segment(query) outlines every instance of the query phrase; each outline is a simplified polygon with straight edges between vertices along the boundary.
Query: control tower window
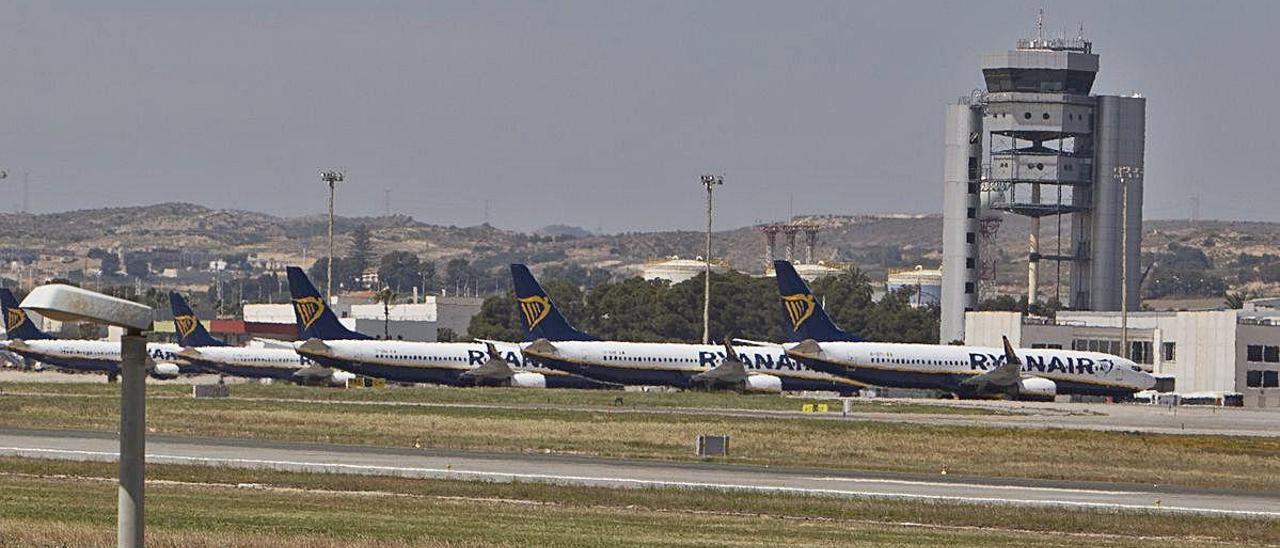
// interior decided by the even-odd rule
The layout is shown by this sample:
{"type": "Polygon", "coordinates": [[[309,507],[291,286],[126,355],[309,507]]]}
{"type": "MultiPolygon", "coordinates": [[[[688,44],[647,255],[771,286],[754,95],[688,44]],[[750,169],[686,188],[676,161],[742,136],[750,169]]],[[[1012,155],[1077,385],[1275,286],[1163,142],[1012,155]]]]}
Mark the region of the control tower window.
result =
{"type": "Polygon", "coordinates": [[[1022,92],[1057,93],[1068,93],[1082,95],[1088,95],[1094,81],[1095,73],[1089,71],[1048,69],[992,68],[983,71],[987,86],[987,91],[992,93],[1017,91],[1022,92]]]}

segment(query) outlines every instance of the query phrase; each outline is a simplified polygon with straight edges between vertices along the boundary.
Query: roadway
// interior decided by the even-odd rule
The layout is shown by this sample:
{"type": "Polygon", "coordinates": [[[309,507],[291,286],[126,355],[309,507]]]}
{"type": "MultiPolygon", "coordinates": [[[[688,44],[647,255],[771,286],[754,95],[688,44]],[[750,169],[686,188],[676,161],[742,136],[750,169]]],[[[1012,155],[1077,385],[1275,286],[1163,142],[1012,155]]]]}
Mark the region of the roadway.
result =
{"type": "MultiPolygon", "coordinates": [[[[148,463],[220,466],[257,469],[468,480],[545,482],[555,484],[629,488],[644,487],[700,488],[846,497],[875,497],[911,500],[1217,514],[1257,516],[1280,519],[1280,495],[1155,486],[867,472],[777,468],[711,463],[680,463],[605,459],[576,456],[492,453],[275,442],[243,439],[197,438],[152,435],[147,442],[148,463]]],[[[96,432],[0,429],[0,456],[100,461],[116,461],[118,442],[113,435],[96,432]]]]}

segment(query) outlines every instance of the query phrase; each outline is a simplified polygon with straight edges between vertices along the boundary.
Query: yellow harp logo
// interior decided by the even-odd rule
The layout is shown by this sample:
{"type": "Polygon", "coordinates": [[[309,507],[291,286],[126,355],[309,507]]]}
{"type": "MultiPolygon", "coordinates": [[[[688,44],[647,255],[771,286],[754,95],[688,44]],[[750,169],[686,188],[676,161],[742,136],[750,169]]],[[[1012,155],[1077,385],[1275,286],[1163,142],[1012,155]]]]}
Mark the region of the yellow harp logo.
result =
{"type": "Polygon", "coordinates": [[[793,330],[797,329],[812,315],[815,305],[815,301],[813,295],[803,294],[794,294],[792,295],[783,296],[784,307],[793,325],[793,330]]]}
{"type": "Polygon", "coordinates": [[[302,322],[305,328],[310,328],[315,321],[319,318],[325,309],[324,303],[317,297],[312,296],[298,299],[294,299],[293,303],[298,317],[302,322]]]}
{"type": "Polygon", "coordinates": [[[198,321],[195,316],[191,315],[174,316],[175,327],[183,337],[188,337],[195,331],[198,321]]]}
{"type": "Polygon", "coordinates": [[[549,299],[541,296],[534,296],[530,297],[517,299],[520,309],[526,320],[527,325],[530,330],[534,329],[538,324],[546,318],[551,309],[549,299]]]}
{"type": "Polygon", "coordinates": [[[18,329],[26,320],[27,318],[24,311],[14,308],[16,309],[8,309],[6,317],[6,331],[12,331],[18,329]]]}

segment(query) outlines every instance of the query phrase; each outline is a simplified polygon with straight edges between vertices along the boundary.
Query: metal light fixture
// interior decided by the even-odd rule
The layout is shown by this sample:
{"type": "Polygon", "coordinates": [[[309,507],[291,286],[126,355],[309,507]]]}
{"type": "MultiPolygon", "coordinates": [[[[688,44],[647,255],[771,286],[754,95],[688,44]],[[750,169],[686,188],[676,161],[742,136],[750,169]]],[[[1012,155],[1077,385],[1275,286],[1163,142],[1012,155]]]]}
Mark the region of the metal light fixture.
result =
{"type": "Polygon", "coordinates": [[[335,250],[334,239],[334,205],[336,184],[345,181],[345,172],[337,169],[320,170],[321,181],[327,183],[329,191],[328,212],[328,238],[329,256],[327,260],[326,298],[332,301],[333,273],[333,267],[335,250]]]}
{"type": "Polygon", "coordinates": [[[146,340],[142,332],[152,329],[152,311],[150,307],[126,300],[63,284],[49,284],[34,288],[19,306],[58,321],[86,321],[124,328],[127,332],[121,339],[121,393],[117,533],[118,547],[142,548],[144,535],[145,421],[146,340]]]}

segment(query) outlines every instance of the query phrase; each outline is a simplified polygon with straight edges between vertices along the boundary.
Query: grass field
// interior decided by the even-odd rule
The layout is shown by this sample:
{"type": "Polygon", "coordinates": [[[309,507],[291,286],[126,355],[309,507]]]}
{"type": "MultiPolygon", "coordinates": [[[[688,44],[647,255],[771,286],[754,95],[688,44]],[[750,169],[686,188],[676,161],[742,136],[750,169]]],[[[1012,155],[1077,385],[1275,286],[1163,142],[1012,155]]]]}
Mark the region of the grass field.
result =
{"type": "MultiPolygon", "coordinates": [[[[148,467],[147,520],[150,546],[480,546],[503,545],[574,546],[790,546],[813,545],[891,546],[945,545],[954,546],[1173,546],[1221,544],[1280,545],[1280,520],[1145,513],[867,500],[665,489],[609,489],[521,483],[494,483],[351,476],[154,465],[148,467]]],[[[0,546],[106,546],[114,544],[115,466],[111,464],[0,458],[0,546]]]]}
{"type": "MultiPolygon", "coordinates": [[[[723,433],[733,436],[733,463],[1031,478],[1123,482],[1274,491],[1280,490],[1280,438],[1142,434],[1076,430],[932,426],[884,422],[798,420],[669,414],[655,408],[650,412],[618,413],[555,410],[373,405],[317,401],[201,400],[177,396],[181,389],[175,386],[173,396],[148,401],[148,425],[151,432],[163,434],[491,451],[578,454],[619,458],[689,460],[697,433],[723,433]]],[[[100,397],[49,395],[16,395],[5,385],[7,395],[0,395],[0,427],[115,431],[118,401],[105,390],[100,397]]],[[[348,391],[341,394],[374,393],[378,391],[348,391]]]]}
{"type": "MultiPolygon", "coordinates": [[[[792,397],[766,394],[746,395],[729,392],[666,391],[636,392],[590,390],[551,390],[495,388],[475,388],[463,389],[433,386],[398,387],[394,386],[375,389],[332,389],[277,383],[268,385],[246,383],[232,385],[233,396],[237,398],[271,398],[325,401],[352,401],[527,406],[546,405],[619,407],[637,409],[660,408],[735,409],[781,411],[800,411],[804,404],[827,403],[830,412],[839,413],[842,401],[834,399],[792,397]]],[[[912,402],[853,401],[854,411],[977,415],[1004,414],[1008,411],[912,402]]],[[[118,393],[118,386],[104,383],[33,383],[0,383],[0,393],[15,392],[112,396],[118,393]]],[[[148,396],[187,397],[192,393],[189,385],[165,384],[149,384],[148,396]]]]}

